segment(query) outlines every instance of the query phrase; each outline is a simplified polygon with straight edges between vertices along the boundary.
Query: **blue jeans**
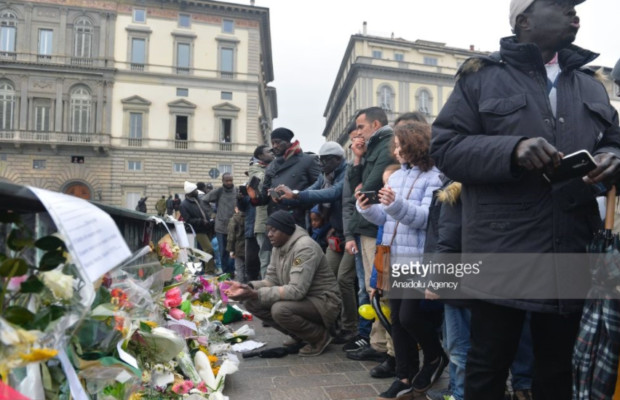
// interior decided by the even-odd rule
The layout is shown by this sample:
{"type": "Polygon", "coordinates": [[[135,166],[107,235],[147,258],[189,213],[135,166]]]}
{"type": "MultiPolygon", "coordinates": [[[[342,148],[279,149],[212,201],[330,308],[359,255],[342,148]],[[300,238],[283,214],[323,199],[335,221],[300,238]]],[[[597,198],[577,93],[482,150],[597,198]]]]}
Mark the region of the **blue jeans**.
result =
{"type": "Polygon", "coordinates": [[[229,253],[226,249],[227,241],[227,235],[220,233],[216,233],[216,235],[220,252],[221,262],[222,271],[225,273],[234,274],[235,271],[234,260],[229,257],[229,253]]]}
{"type": "Polygon", "coordinates": [[[464,396],[465,376],[465,371],[467,355],[470,345],[470,324],[471,314],[469,309],[457,307],[445,304],[444,309],[445,334],[444,345],[450,359],[449,370],[449,385],[453,395],[456,400],[463,400],[464,396]]]}
{"type": "MultiPolygon", "coordinates": [[[[358,295],[358,306],[365,304],[369,304],[370,300],[365,285],[365,275],[361,251],[360,235],[355,235],[356,244],[358,251],[355,255],[355,265],[359,288],[358,295]]],[[[372,325],[372,321],[364,319],[360,316],[358,319],[358,334],[367,338],[369,338],[372,325]]]]}
{"type": "Polygon", "coordinates": [[[511,376],[511,381],[513,390],[532,390],[532,383],[534,359],[532,344],[532,339],[530,326],[531,314],[527,313],[525,317],[521,336],[516,353],[510,368],[511,376]]]}

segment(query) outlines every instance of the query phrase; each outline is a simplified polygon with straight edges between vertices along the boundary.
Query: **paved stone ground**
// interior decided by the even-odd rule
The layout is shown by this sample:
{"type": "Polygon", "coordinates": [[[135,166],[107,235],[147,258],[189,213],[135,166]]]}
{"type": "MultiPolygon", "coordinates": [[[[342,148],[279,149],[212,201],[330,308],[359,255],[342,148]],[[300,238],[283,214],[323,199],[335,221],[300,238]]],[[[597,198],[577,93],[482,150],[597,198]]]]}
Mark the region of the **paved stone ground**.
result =
{"type": "MultiPolygon", "coordinates": [[[[375,400],[378,394],[390,386],[392,379],[376,379],[370,377],[369,370],[376,366],[376,362],[362,362],[347,359],[340,345],[333,344],[319,357],[300,357],[294,354],[279,358],[266,359],[255,357],[241,360],[239,371],[226,378],[224,393],[232,400],[341,400],[348,399],[375,400]]],[[[237,322],[232,326],[236,329],[246,323],[257,332],[254,340],[266,343],[263,348],[279,347],[286,337],[275,329],[262,327],[260,320],[256,319],[252,321],[237,322]]],[[[447,369],[434,387],[439,388],[447,387],[447,369]]],[[[425,395],[418,395],[415,399],[425,399],[425,395]]]]}

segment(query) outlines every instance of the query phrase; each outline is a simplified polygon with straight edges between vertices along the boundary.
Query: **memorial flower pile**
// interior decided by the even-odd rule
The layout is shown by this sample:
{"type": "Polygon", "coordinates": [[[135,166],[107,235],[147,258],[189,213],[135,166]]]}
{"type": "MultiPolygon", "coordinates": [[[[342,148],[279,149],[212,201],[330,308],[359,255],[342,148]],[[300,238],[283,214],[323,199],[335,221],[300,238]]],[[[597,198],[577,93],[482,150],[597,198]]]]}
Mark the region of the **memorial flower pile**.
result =
{"type": "Polygon", "coordinates": [[[244,318],[244,312],[230,304],[224,294],[226,277],[208,277],[200,274],[201,259],[205,257],[204,253],[179,248],[169,237],[136,253],[131,261],[112,270],[94,284],[89,282],[77,266],[71,263],[71,256],[62,240],[54,235],[34,240],[17,218],[2,214],[0,222],[13,226],[6,240],[8,253],[0,253],[0,281],[2,289],[0,324],[0,385],[7,383],[18,390],[27,390],[21,382],[39,385],[46,399],[80,398],[75,392],[80,390],[92,399],[201,399],[222,400],[226,376],[237,371],[239,360],[231,349],[231,344],[241,341],[254,333],[246,326],[234,333],[226,324],[244,318]],[[66,360],[61,363],[60,354],[66,354],[66,360]]]}

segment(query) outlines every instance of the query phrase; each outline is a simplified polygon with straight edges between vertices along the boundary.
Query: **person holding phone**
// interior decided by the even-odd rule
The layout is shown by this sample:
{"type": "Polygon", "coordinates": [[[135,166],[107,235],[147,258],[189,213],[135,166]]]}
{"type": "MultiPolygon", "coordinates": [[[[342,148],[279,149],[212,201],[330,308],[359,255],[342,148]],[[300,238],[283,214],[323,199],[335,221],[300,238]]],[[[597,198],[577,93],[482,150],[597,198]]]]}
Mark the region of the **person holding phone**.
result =
{"type": "MultiPolygon", "coordinates": [[[[366,219],[376,225],[383,225],[383,234],[382,243],[391,246],[390,253],[392,263],[398,260],[405,262],[421,259],[424,250],[425,234],[430,204],[434,191],[442,186],[440,174],[429,154],[430,140],[430,125],[419,122],[412,122],[395,127],[392,151],[402,167],[390,176],[385,186],[378,191],[379,204],[371,205],[366,195],[361,192],[356,193],[358,211],[366,219]]],[[[396,365],[396,379],[388,390],[380,394],[379,399],[392,399],[407,393],[424,392],[437,380],[448,363],[447,357],[442,349],[436,329],[436,320],[441,319],[441,310],[427,311],[421,307],[422,293],[416,298],[390,298],[392,330],[396,365]],[[417,347],[418,342],[424,353],[424,362],[421,368],[417,347]]]]}
{"type": "MultiPolygon", "coordinates": [[[[610,183],[617,179],[620,168],[620,131],[617,112],[610,103],[606,89],[585,66],[599,55],[574,45],[581,23],[575,7],[585,0],[511,0],[508,12],[513,35],[501,39],[499,52],[472,57],[460,67],[454,89],[433,124],[431,154],[440,170],[450,178],[462,183],[462,250],[464,254],[524,254],[583,253],[594,234],[601,226],[593,183],[610,183]],[[590,151],[597,166],[585,178],[579,177],[556,183],[549,183],[542,175],[560,165],[563,156],[580,150],[590,151]]],[[[471,308],[471,346],[466,360],[465,400],[491,400],[503,397],[506,377],[519,340],[526,313],[530,312],[535,364],[533,394],[534,399],[572,399],[573,375],[572,357],[587,288],[580,295],[563,291],[566,281],[590,283],[589,271],[582,263],[558,262],[531,263],[524,257],[505,256],[511,266],[509,273],[500,262],[482,269],[480,276],[493,274],[493,284],[465,275],[459,286],[478,299],[471,308]],[[551,289],[548,298],[527,298],[527,289],[534,285],[551,289]],[[520,283],[508,296],[506,291],[515,281],[520,283]]]]}

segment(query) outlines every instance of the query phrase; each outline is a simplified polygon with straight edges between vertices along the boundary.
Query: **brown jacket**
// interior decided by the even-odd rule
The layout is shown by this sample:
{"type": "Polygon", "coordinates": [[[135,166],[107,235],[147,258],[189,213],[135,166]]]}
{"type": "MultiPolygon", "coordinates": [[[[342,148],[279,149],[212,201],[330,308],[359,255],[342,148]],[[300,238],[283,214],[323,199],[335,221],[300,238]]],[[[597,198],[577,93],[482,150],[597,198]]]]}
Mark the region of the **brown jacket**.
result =
{"type": "Polygon", "coordinates": [[[306,298],[311,301],[320,313],[325,326],[329,328],[333,324],[341,309],[341,296],[337,282],[333,272],[328,266],[325,256],[320,247],[307,233],[303,228],[296,226],[296,230],[287,242],[281,247],[273,248],[270,262],[264,280],[251,282],[258,292],[258,299],[262,306],[270,306],[278,301],[299,301],[306,298]]]}

